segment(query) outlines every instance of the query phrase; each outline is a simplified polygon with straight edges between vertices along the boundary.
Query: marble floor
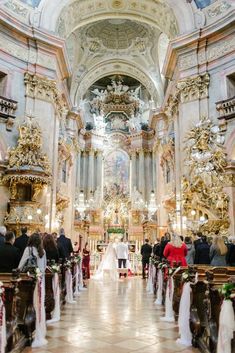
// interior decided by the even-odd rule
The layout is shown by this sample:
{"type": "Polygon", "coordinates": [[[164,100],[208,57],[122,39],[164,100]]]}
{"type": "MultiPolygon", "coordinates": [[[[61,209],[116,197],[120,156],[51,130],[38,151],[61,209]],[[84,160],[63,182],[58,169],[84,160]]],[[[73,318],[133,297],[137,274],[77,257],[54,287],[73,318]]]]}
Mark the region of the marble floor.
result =
{"type": "Polygon", "coordinates": [[[48,344],[44,347],[37,349],[26,348],[23,353],[110,353],[126,353],[130,352],[141,353],[168,353],[176,352],[187,353],[198,352],[198,350],[193,348],[187,348],[176,343],[178,335],[177,328],[174,323],[168,323],[160,322],[160,318],[163,314],[163,310],[154,304],[154,296],[145,292],[146,282],[139,278],[120,279],[117,283],[107,283],[103,284],[91,280],[89,284],[88,290],[84,290],[78,298],[75,304],[67,304],[63,310],[61,321],[48,327],[48,344]]]}

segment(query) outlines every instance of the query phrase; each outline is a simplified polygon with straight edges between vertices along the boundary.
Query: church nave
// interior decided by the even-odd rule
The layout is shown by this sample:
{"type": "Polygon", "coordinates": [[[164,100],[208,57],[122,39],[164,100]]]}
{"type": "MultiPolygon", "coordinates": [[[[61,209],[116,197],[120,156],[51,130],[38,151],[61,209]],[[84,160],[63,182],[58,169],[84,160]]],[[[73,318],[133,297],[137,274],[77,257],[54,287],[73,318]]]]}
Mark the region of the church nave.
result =
{"type": "Polygon", "coordinates": [[[67,304],[62,313],[62,317],[61,321],[48,327],[47,335],[48,345],[38,349],[26,348],[22,353],[76,353],[106,353],[110,352],[115,353],[126,353],[130,352],[143,353],[163,353],[180,352],[185,353],[198,352],[198,350],[176,344],[176,340],[178,336],[177,326],[173,323],[160,322],[160,318],[163,314],[163,307],[159,307],[154,304],[154,296],[146,293],[146,282],[137,277],[110,283],[102,283],[91,280],[88,290],[82,291],[75,304],[67,304]]]}

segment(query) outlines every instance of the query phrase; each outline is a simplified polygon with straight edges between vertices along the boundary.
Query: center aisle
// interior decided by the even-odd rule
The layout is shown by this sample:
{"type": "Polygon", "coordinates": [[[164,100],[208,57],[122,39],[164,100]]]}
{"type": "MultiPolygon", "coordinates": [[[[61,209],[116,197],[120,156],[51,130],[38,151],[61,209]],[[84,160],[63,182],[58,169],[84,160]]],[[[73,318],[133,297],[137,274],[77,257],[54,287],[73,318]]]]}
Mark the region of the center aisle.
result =
{"type": "Polygon", "coordinates": [[[39,349],[26,348],[23,353],[47,353],[126,353],[130,352],[143,353],[161,353],[180,352],[184,353],[199,352],[193,348],[189,348],[176,344],[176,339],[178,336],[176,325],[171,323],[161,323],[159,318],[163,315],[163,310],[155,305],[153,296],[146,293],[145,287],[147,283],[139,278],[129,278],[113,283],[102,283],[91,280],[87,291],[83,291],[77,300],[76,304],[67,304],[62,313],[62,317],[61,321],[48,327],[48,345],[39,349]]]}

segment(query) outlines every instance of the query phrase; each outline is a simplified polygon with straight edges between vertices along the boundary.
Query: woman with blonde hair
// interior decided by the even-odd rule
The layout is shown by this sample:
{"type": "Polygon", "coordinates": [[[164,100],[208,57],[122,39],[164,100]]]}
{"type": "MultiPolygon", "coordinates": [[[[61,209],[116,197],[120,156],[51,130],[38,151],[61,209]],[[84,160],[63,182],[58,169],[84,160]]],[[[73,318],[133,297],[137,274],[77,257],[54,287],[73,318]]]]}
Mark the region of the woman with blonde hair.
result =
{"type": "Polygon", "coordinates": [[[210,248],[210,264],[213,266],[225,266],[227,265],[226,260],[226,255],[228,251],[228,249],[224,242],[223,238],[220,236],[216,235],[213,240],[213,242],[210,248]]]}
{"type": "Polygon", "coordinates": [[[187,254],[187,248],[185,244],[178,235],[174,234],[173,234],[170,242],[168,242],[164,250],[163,256],[170,262],[170,266],[174,266],[178,265],[183,266],[187,266],[186,256],[187,254]]]}

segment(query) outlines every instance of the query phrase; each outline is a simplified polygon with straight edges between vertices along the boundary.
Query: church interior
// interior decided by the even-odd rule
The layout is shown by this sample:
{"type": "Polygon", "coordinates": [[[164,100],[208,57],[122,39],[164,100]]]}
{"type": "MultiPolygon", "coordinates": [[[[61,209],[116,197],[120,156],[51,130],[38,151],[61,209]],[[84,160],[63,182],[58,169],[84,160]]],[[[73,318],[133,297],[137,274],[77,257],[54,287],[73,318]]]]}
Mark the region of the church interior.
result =
{"type": "Polygon", "coordinates": [[[62,234],[71,239],[73,256],[57,266],[49,263],[45,275],[28,277],[26,273],[8,273],[0,268],[0,353],[49,353],[100,352],[127,353],[176,352],[235,353],[235,115],[235,0],[0,0],[0,230],[7,230],[6,242],[10,241],[11,233],[17,239],[22,233],[46,235],[51,233],[55,239],[62,234]],[[190,250],[186,238],[196,247],[199,238],[213,245],[215,238],[223,241],[234,260],[216,264],[200,261],[189,262],[187,268],[177,259],[171,263],[166,255],[154,253],[154,246],[171,239],[175,234],[190,250]],[[130,269],[119,271],[120,279],[111,283],[104,280],[102,286],[88,278],[96,272],[103,260],[109,243],[119,243],[123,240],[127,244],[130,269]],[[57,308],[61,313],[61,320],[47,326],[47,345],[32,347],[33,338],[42,335],[41,316],[51,319],[57,308]],[[142,272],[145,238],[153,251],[147,262],[147,274],[142,272]],[[84,279],[83,260],[87,250],[89,254],[89,277],[84,279]],[[228,326],[222,327],[220,314],[225,314],[225,304],[229,313],[228,326]],[[172,305],[175,313],[168,322],[160,319],[172,305]],[[184,318],[187,327],[182,326],[182,298],[190,316],[184,318]],[[229,339],[224,343],[223,329],[230,332],[229,339]],[[59,300],[54,288],[56,282],[61,291],[59,300]],[[183,337],[187,329],[190,339],[183,337]],[[45,294],[45,308],[41,300],[45,294]],[[180,344],[176,339],[181,335],[180,344]]]}

